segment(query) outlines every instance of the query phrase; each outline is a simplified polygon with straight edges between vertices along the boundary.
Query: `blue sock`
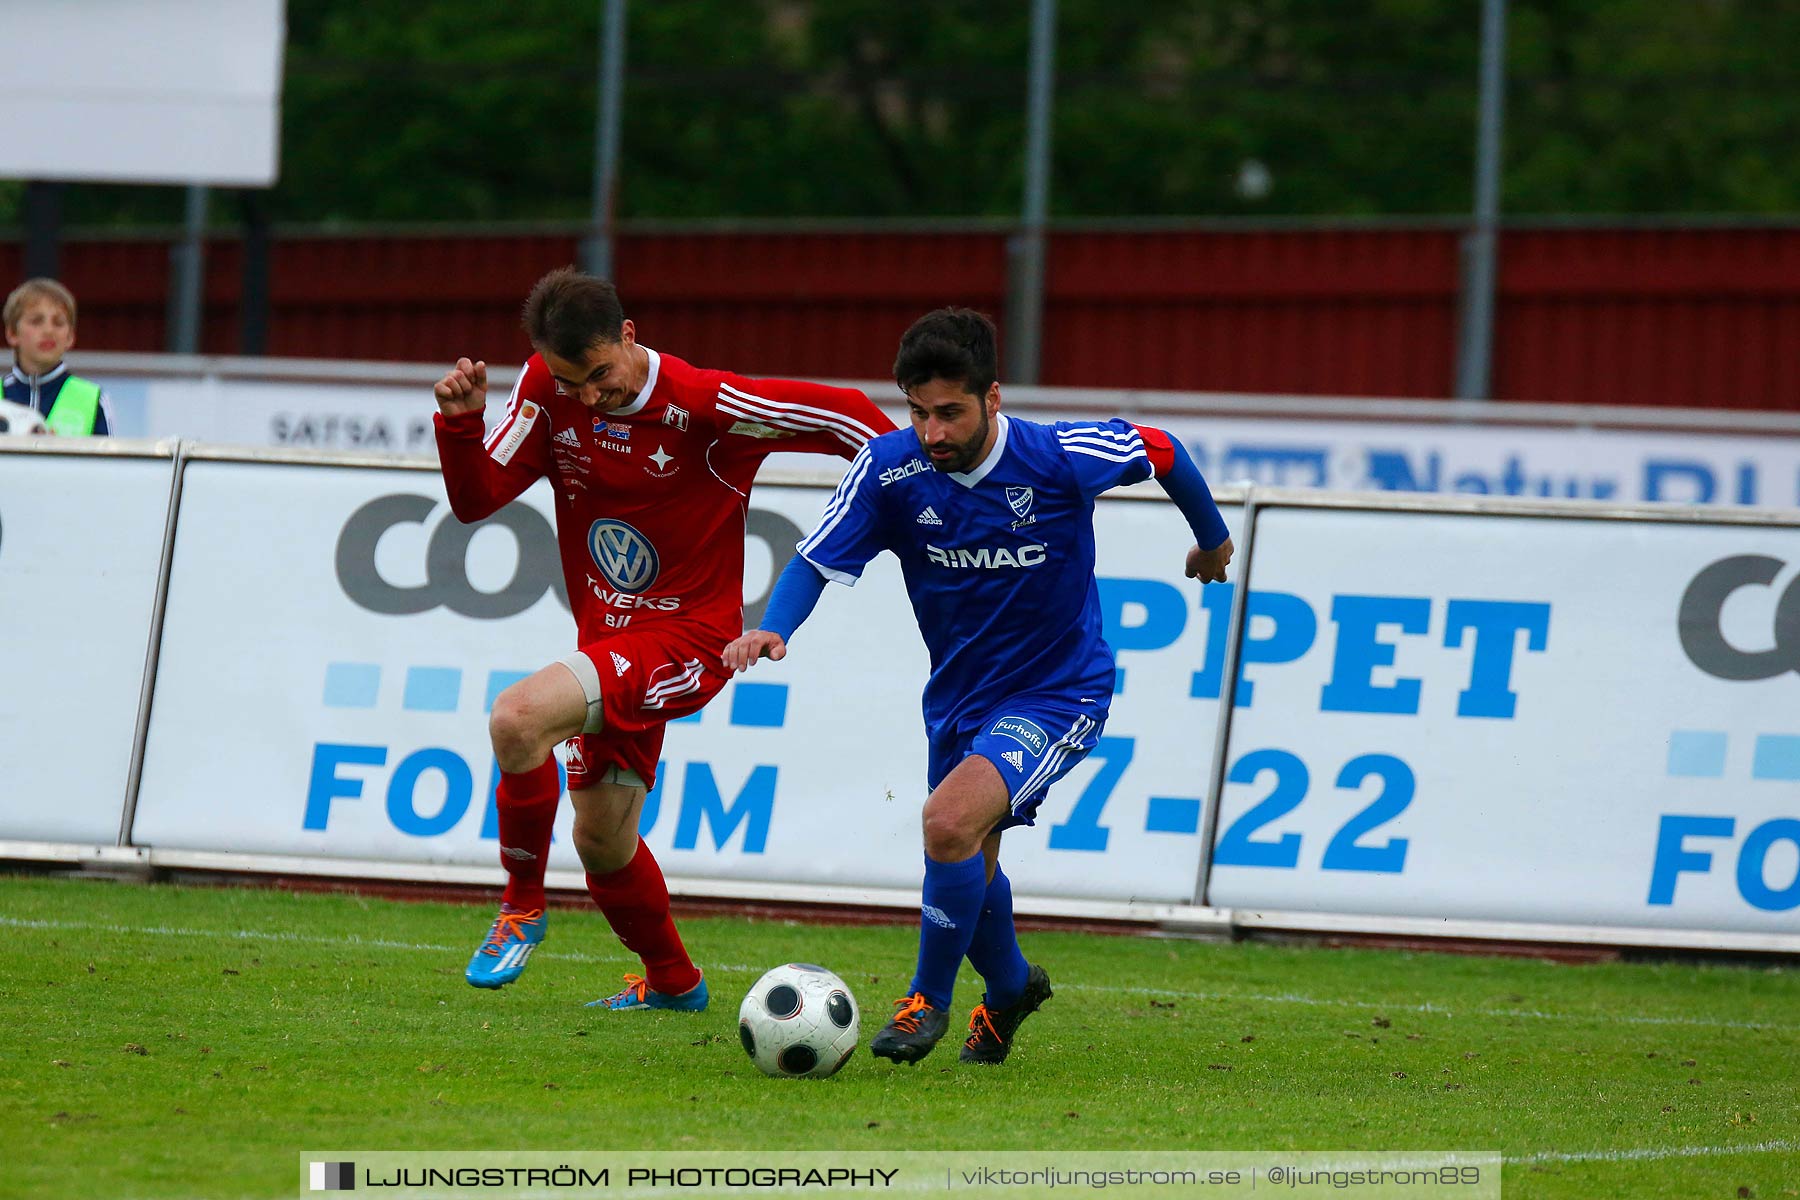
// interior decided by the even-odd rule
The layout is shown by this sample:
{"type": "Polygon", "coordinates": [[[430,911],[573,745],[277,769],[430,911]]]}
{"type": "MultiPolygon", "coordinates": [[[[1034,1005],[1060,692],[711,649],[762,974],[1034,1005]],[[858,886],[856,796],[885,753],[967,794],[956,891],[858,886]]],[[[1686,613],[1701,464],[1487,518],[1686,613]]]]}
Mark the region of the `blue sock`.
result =
{"type": "Polygon", "coordinates": [[[960,862],[944,863],[926,857],[923,887],[920,944],[916,970],[910,991],[923,994],[931,1006],[947,1011],[952,997],[956,974],[973,938],[981,913],[986,886],[984,857],[979,852],[960,862]]]}
{"type": "Polygon", "coordinates": [[[1010,882],[997,863],[994,875],[987,887],[983,908],[967,953],[968,960],[982,976],[986,985],[985,1003],[992,1009],[1004,1008],[1017,1001],[1026,986],[1029,966],[1017,942],[1013,919],[1012,892],[1010,882]]]}

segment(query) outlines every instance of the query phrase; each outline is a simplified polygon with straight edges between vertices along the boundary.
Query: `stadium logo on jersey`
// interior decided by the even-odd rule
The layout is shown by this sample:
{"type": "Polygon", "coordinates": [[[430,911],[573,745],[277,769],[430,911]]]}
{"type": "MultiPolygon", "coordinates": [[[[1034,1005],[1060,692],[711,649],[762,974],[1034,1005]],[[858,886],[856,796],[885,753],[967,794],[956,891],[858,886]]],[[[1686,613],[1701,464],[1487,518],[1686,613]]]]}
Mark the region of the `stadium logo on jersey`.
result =
{"type": "Polygon", "coordinates": [[[578,448],[582,447],[579,436],[573,427],[565,427],[555,434],[553,441],[560,444],[578,448]]]}
{"type": "Polygon", "coordinates": [[[879,485],[884,487],[912,476],[926,472],[929,468],[922,459],[916,457],[900,466],[886,469],[878,474],[879,485]]]}
{"type": "Polygon", "coordinates": [[[1033,487],[1006,487],[1005,496],[1010,507],[1017,517],[1023,518],[1027,516],[1030,511],[1034,497],[1033,487]]]}
{"type": "Polygon", "coordinates": [[[643,592],[653,584],[659,573],[659,560],[655,549],[645,537],[631,526],[617,520],[603,519],[594,522],[589,531],[588,542],[591,557],[608,582],[620,592],[635,594],[643,592]]]}
{"type": "Polygon", "coordinates": [[[675,405],[671,404],[666,407],[662,420],[664,424],[684,432],[689,428],[690,415],[687,410],[675,405]]]}
{"type": "Polygon", "coordinates": [[[943,526],[942,520],[931,506],[927,506],[915,518],[917,525],[943,526]]]}
{"type": "Polygon", "coordinates": [[[1034,722],[1024,718],[1007,716],[1000,719],[990,731],[990,735],[998,735],[1008,737],[1026,747],[1034,756],[1041,755],[1048,744],[1049,740],[1044,730],[1034,722]]]}
{"type": "Polygon", "coordinates": [[[787,438],[796,436],[796,431],[781,429],[755,421],[737,420],[727,429],[726,433],[756,438],[769,439],[787,438]]]}
{"type": "Polygon", "coordinates": [[[934,564],[955,569],[1027,568],[1042,564],[1046,558],[1046,547],[1042,545],[1028,545],[1015,549],[983,547],[973,550],[965,548],[946,549],[928,543],[926,547],[928,559],[934,564]]]}
{"type": "Polygon", "coordinates": [[[1001,757],[1012,766],[1015,770],[1023,771],[1023,752],[1015,750],[1004,752],[1001,757]]]}

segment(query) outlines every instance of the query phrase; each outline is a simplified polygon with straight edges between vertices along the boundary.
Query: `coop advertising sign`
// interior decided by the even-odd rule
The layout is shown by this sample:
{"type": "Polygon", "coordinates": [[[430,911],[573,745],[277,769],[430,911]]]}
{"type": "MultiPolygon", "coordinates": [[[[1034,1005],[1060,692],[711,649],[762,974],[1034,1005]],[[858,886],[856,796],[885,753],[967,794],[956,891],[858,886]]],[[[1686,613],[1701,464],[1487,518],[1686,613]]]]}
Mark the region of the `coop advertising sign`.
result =
{"type": "MultiPolygon", "coordinates": [[[[187,466],[134,840],[157,847],[468,865],[496,864],[495,769],[486,734],[488,711],[502,688],[572,649],[575,631],[562,596],[547,488],[542,486],[483,524],[464,527],[448,512],[436,474],[410,470],[201,460],[187,466]]],[[[832,586],[781,664],[764,663],[730,684],[701,714],[672,724],[640,828],[672,876],[916,888],[921,868],[919,813],[925,793],[925,740],[918,704],[928,665],[893,559],[882,558],[854,590],[832,586]]],[[[1021,893],[1187,902],[1193,897],[1218,686],[1196,675],[1194,664],[1223,657],[1224,611],[1180,575],[1189,533],[1168,503],[1123,499],[1101,503],[1100,597],[1121,665],[1111,722],[1097,752],[1056,788],[1035,829],[1008,835],[1008,861],[1021,893]]],[[[830,494],[824,488],[761,487],[750,511],[745,584],[753,621],[772,581],[830,494]]],[[[578,870],[564,805],[550,867],[578,870]]]]}
{"type": "Polygon", "coordinates": [[[1800,528],[1290,508],[1259,513],[1238,706],[1233,717],[1208,900],[1225,907],[1791,933],[1800,897],[1800,528]]]}

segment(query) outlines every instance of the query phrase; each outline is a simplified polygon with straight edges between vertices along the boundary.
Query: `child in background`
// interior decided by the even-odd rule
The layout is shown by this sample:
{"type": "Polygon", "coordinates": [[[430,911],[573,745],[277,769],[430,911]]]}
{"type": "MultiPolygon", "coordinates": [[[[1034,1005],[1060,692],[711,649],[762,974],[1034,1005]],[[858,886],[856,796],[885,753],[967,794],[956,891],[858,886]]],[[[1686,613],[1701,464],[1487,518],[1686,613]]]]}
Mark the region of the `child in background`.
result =
{"type": "Polygon", "coordinates": [[[63,359],[75,341],[76,301],[69,289],[53,279],[35,277],[12,291],[4,303],[3,315],[7,344],[12,348],[14,361],[0,388],[0,398],[29,407],[44,418],[52,434],[79,436],[110,434],[111,416],[108,400],[99,385],[71,374],[63,359]]]}

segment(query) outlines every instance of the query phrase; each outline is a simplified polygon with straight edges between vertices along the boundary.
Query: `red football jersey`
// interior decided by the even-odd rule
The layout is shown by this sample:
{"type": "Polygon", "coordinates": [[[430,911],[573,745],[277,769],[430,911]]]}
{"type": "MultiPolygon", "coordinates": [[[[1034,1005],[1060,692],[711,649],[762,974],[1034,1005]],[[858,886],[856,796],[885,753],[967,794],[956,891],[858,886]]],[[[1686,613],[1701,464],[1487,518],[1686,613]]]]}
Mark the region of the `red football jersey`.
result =
{"type": "Polygon", "coordinates": [[[608,414],[596,413],[559,391],[541,356],[533,355],[519,376],[500,422],[484,436],[482,413],[436,418],[437,443],[451,508],[464,523],[480,520],[508,504],[541,476],[555,488],[556,525],[565,581],[582,646],[617,631],[669,619],[697,622],[725,641],[742,633],[742,580],[748,495],[760,463],[772,452],[818,452],[851,459],[867,440],[895,426],[861,391],[787,380],[755,380],[722,371],[705,370],[645,347],[650,356],[648,382],[633,402],[608,414]]]}

